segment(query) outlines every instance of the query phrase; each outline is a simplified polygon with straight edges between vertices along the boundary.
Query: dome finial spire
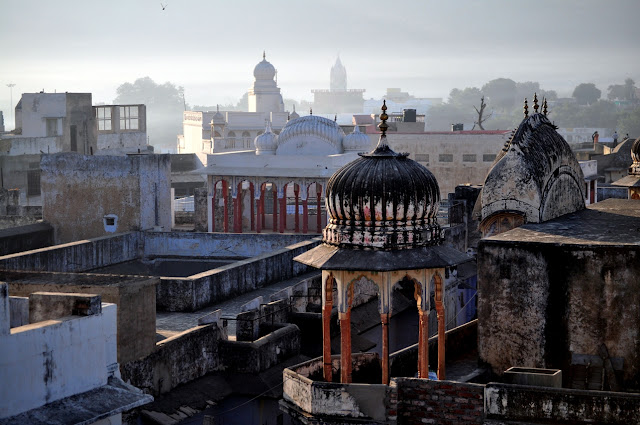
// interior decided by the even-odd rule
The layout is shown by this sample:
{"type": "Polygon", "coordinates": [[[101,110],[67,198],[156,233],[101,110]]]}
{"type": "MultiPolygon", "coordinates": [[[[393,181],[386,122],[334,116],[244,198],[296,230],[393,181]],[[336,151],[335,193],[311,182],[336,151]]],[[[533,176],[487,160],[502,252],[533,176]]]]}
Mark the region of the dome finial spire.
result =
{"type": "Polygon", "coordinates": [[[538,103],[537,93],[534,93],[534,112],[537,113],[538,113],[539,106],[538,103]]]}
{"type": "Polygon", "coordinates": [[[528,118],[528,105],[527,98],[524,98],[524,105],[523,110],[525,119],[526,118],[528,118]]]}
{"type": "Polygon", "coordinates": [[[388,128],[388,126],[386,122],[388,118],[388,116],[386,113],[387,108],[386,104],[386,100],[383,100],[383,104],[381,108],[382,112],[380,115],[381,122],[379,126],[379,130],[380,129],[382,133],[381,138],[386,138],[386,132],[388,128]]]}
{"type": "Polygon", "coordinates": [[[545,116],[546,116],[548,112],[547,105],[547,100],[545,96],[543,99],[543,107],[542,111],[545,116]]]}
{"type": "Polygon", "coordinates": [[[263,60],[266,60],[266,52],[267,51],[263,50],[263,60]]]}

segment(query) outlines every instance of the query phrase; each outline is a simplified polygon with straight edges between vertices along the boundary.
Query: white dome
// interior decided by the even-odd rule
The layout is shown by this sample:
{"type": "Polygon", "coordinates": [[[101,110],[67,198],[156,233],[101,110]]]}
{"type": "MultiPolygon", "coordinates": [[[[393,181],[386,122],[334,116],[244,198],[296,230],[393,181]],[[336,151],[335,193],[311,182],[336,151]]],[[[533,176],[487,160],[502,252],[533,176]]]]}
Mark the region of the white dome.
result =
{"type": "Polygon", "coordinates": [[[270,62],[266,61],[266,55],[263,51],[263,60],[255,66],[254,71],[254,78],[257,80],[273,80],[275,76],[276,71],[274,67],[270,62]]]}
{"type": "Polygon", "coordinates": [[[275,155],[278,142],[277,143],[278,136],[272,132],[271,125],[269,121],[267,121],[266,124],[265,132],[254,139],[254,143],[256,150],[256,155],[275,155]]]}
{"type": "Polygon", "coordinates": [[[346,152],[350,151],[361,152],[368,152],[371,148],[371,142],[370,138],[366,134],[359,131],[359,126],[355,124],[353,132],[345,136],[343,140],[343,147],[346,152]]]}
{"type": "Polygon", "coordinates": [[[342,141],[345,135],[343,131],[336,122],[320,116],[312,115],[308,115],[288,121],[278,137],[278,143],[277,154],[294,155],[328,155],[343,153],[342,141]]]}

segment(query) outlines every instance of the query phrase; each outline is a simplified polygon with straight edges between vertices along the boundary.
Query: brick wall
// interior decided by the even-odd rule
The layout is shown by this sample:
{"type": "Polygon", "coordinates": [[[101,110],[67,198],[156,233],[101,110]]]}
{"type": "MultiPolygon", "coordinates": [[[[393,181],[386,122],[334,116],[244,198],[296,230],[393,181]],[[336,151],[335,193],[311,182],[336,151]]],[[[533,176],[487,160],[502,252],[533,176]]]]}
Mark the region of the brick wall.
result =
{"type": "Polygon", "coordinates": [[[482,424],[484,420],[484,385],[446,381],[427,380],[412,378],[394,378],[397,388],[397,425],[410,424],[427,424],[450,425],[482,424]]]}

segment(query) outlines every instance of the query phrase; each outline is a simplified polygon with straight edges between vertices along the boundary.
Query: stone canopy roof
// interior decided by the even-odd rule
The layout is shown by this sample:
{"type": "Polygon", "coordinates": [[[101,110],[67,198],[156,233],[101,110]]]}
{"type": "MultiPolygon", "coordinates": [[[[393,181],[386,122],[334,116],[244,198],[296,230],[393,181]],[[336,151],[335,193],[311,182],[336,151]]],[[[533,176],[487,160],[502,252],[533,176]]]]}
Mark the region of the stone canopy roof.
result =
{"type": "Polygon", "coordinates": [[[562,137],[545,114],[537,112],[530,116],[526,116],[498,156],[487,176],[481,194],[481,216],[483,220],[501,212],[512,212],[524,216],[526,222],[542,222],[584,208],[584,176],[579,164],[566,141],[562,137]]]}

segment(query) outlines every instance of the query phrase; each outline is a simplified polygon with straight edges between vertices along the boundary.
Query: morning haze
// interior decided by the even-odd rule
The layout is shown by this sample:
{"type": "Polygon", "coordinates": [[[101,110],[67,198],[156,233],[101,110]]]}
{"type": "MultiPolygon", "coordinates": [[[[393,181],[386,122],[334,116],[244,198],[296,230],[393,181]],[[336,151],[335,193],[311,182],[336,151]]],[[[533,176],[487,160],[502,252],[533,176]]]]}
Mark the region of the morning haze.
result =
{"type": "MultiPolygon", "coordinates": [[[[0,16],[0,34],[4,43],[0,80],[4,85],[14,83],[14,105],[22,92],[52,91],[92,92],[94,103],[112,103],[119,85],[147,75],[160,84],[169,81],[184,88],[188,105],[207,105],[235,103],[245,93],[252,80],[251,71],[264,50],[278,71],[278,83],[285,98],[311,100],[311,89],[328,86],[328,72],[338,53],[349,72],[349,86],[366,88],[365,98],[383,96],[387,87],[400,87],[419,97],[447,97],[452,88],[477,87],[500,76],[518,81],[538,81],[543,89],[556,90],[559,96],[567,96],[581,82],[593,82],[604,92],[609,84],[619,83],[628,77],[638,81],[640,66],[637,44],[640,30],[636,24],[640,3],[632,0],[606,2],[591,0],[516,2],[503,0],[479,1],[350,2],[259,1],[216,2],[200,0],[168,2],[164,10],[157,0],[97,2],[59,1],[3,1],[0,16]]],[[[9,109],[9,88],[1,87],[0,109],[9,109]]]]}

